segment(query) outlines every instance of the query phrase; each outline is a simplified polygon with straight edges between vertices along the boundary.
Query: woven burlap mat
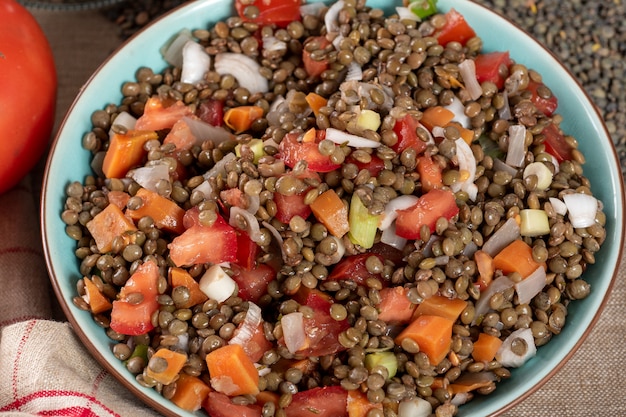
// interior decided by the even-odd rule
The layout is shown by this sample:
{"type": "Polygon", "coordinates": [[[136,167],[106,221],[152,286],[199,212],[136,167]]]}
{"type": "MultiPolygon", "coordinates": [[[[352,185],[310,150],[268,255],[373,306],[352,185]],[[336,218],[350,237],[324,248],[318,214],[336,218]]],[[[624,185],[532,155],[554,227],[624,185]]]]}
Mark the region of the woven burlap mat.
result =
{"type": "MultiPolygon", "coordinates": [[[[626,401],[624,395],[626,384],[622,371],[622,361],[626,356],[626,274],[622,269],[618,276],[607,304],[598,322],[585,342],[559,372],[540,389],[504,414],[508,417],[517,416],[598,416],[626,416],[626,401]]],[[[56,56],[59,80],[58,121],[63,116],[82,86],[93,72],[120,43],[117,27],[98,12],[60,13],[44,11],[33,11],[49,38],[56,56]]]]}

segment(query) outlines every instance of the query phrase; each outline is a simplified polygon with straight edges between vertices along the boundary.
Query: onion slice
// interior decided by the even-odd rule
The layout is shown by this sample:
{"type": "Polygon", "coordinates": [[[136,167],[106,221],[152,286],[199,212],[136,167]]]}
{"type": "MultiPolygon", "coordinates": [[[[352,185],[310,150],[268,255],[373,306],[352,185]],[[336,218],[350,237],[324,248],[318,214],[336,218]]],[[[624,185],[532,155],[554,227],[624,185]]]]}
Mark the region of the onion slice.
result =
{"type": "Polygon", "coordinates": [[[348,66],[347,72],[346,74],[345,81],[361,81],[363,78],[363,72],[361,66],[357,63],[353,61],[348,66]]]}
{"type": "Polygon", "coordinates": [[[595,224],[595,220],[598,209],[598,200],[594,197],[590,195],[581,193],[573,193],[569,194],[564,194],[563,199],[568,211],[568,217],[571,223],[574,228],[584,228],[592,226],[595,224]]]}
{"type": "Polygon", "coordinates": [[[477,79],[476,74],[475,62],[471,59],[466,59],[458,65],[461,76],[465,84],[465,87],[470,96],[471,100],[476,100],[481,96],[483,92],[481,87],[477,79]]]}
{"type": "Polygon", "coordinates": [[[234,135],[223,128],[214,126],[203,121],[196,117],[183,116],[183,120],[189,127],[193,136],[196,138],[197,142],[196,144],[201,145],[204,141],[210,140],[216,145],[229,140],[234,140],[234,135]]]}
{"type": "Polygon", "coordinates": [[[419,22],[422,20],[407,7],[396,7],[396,13],[397,13],[400,20],[408,20],[412,21],[419,22]]]}
{"type": "Polygon", "coordinates": [[[235,159],[236,155],[233,153],[227,153],[223,158],[216,163],[210,170],[203,174],[204,179],[215,178],[219,176],[226,177],[226,170],[225,168],[227,163],[235,159]]]}
{"type": "Polygon", "coordinates": [[[138,119],[136,118],[126,111],[122,111],[117,115],[113,121],[111,128],[109,130],[109,136],[112,136],[114,134],[114,130],[113,126],[119,126],[124,128],[127,130],[133,130],[138,119]]]}
{"type": "Polygon", "coordinates": [[[237,229],[239,224],[238,218],[243,218],[247,226],[246,230],[251,240],[260,245],[263,243],[263,237],[260,230],[259,223],[257,219],[253,214],[248,211],[236,206],[231,206],[230,211],[229,224],[237,229]]]}
{"type": "Polygon", "coordinates": [[[402,195],[391,200],[386,204],[383,215],[382,221],[380,222],[379,229],[383,230],[383,231],[390,227],[397,217],[397,211],[406,209],[415,205],[418,201],[418,197],[413,195],[402,195]]]}
{"type": "Polygon", "coordinates": [[[454,96],[452,102],[448,105],[444,107],[454,113],[454,117],[453,117],[452,121],[458,123],[462,126],[466,128],[471,128],[471,122],[469,117],[465,113],[465,106],[458,97],[454,96]]]}
{"type": "Polygon", "coordinates": [[[243,322],[240,327],[237,328],[234,333],[234,337],[229,340],[228,344],[237,344],[244,346],[250,341],[259,325],[262,323],[262,312],[259,306],[249,301],[247,311],[243,322]]]}
{"type": "Polygon", "coordinates": [[[550,197],[549,200],[555,212],[563,216],[567,213],[567,207],[564,202],[559,199],[554,197],[550,197]]]}
{"type": "Polygon", "coordinates": [[[405,247],[407,243],[407,239],[401,237],[396,234],[396,230],[395,223],[392,223],[390,226],[383,230],[381,234],[380,241],[385,244],[395,248],[401,250],[405,247]]]}
{"type": "Polygon", "coordinates": [[[520,367],[529,359],[535,355],[537,350],[531,328],[522,328],[513,332],[506,338],[496,354],[496,358],[504,367],[520,367]],[[525,352],[520,355],[516,353],[512,350],[512,344],[518,339],[525,341],[526,347],[525,352]]]}
{"type": "Polygon", "coordinates": [[[515,288],[518,295],[519,303],[522,304],[527,304],[546,286],[546,272],[542,265],[535,270],[535,271],[525,278],[515,284],[515,288]]]}
{"type": "Polygon", "coordinates": [[[489,301],[494,294],[503,292],[503,291],[514,286],[514,282],[504,275],[502,275],[491,282],[487,288],[481,293],[480,297],[475,304],[475,317],[472,324],[475,324],[484,317],[485,314],[490,310],[489,301]]]}
{"type": "Polygon", "coordinates": [[[183,60],[181,74],[181,80],[183,83],[196,84],[203,80],[205,73],[209,70],[211,63],[211,58],[200,44],[191,40],[185,43],[182,50],[183,60]]]}
{"type": "Polygon", "coordinates": [[[259,73],[260,65],[253,59],[243,54],[227,52],[219,53],[215,58],[215,71],[221,75],[229,74],[233,76],[241,87],[245,88],[252,94],[269,92],[269,87],[268,80],[259,73]]]}
{"type": "Polygon", "coordinates": [[[286,346],[290,353],[295,353],[304,347],[306,342],[306,336],[303,319],[303,313],[299,312],[294,312],[283,315],[280,321],[285,343],[286,346]]]}
{"type": "Polygon", "coordinates": [[[166,43],[161,49],[161,52],[165,61],[171,65],[178,67],[182,67],[183,61],[183,56],[182,51],[185,44],[189,41],[193,41],[193,37],[190,30],[184,29],[179,33],[172,38],[170,42],[166,43]]]}
{"type": "Polygon", "coordinates": [[[200,280],[199,285],[200,290],[208,297],[215,300],[219,303],[224,301],[234,294],[237,286],[234,280],[224,271],[220,265],[212,265],[203,275],[200,280]]]}
{"type": "Polygon", "coordinates": [[[381,143],[359,136],[355,135],[333,128],[327,128],[326,131],[325,139],[329,140],[339,145],[346,144],[349,146],[357,148],[376,148],[382,145],[381,143]]]}
{"type": "Polygon", "coordinates": [[[335,33],[339,31],[338,17],[341,10],[344,6],[344,0],[339,0],[330,7],[325,14],[324,21],[326,28],[327,33],[335,33]]]}
{"type": "Polygon", "coordinates": [[[466,191],[471,201],[475,201],[477,194],[477,187],[474,183],[476,171],[476,159],[471,149],[464,139],[460,138],[455,141],[457,153],[456,153],[458,160],[460,172],[467,177],[463,180],[452,184],[451,188],[454,193],[460,190],[466,191]]]}
{"type": "Polygon", "coordinates": [[[400,402],[398,406],[398,417],[429,417],[432,413],[432,405],[427,401],[419,397],[415,397],[410,399],[406,399],[400,402]]]}
{"type": "Polygon", "coordinates": [[[492,257],[498,254],[501,250],[520,236],[520,226],[514,218],[509,218],[501,227],[494,232],[482,246],[482,250],[492,257]]]}
{"type": "Polygon", "coordinates": [[[169,180],[169,165],[162,163],[137,168],[130,171],[127,175],[144,188],[154,192],[158,192],[157,185],[161,180],[169,180]]]}
{"type": "Polygon", "coordinates": [[[509,140],[505,163],[508,165],[518,168],[523,166],[526,153],[525,148],[526,126],[522,125],[513,125],[508,128],[509,140]]]}

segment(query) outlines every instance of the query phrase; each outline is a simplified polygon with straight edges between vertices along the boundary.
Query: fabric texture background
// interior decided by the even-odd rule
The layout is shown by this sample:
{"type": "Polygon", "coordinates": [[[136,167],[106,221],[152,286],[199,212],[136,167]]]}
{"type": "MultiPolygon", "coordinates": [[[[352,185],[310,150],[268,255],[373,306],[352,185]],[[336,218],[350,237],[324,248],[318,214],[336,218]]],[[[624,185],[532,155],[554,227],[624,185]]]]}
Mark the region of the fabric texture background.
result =
{"type": "MultiPolygon", "coordinates": [[[[109,374],[101,368],[82,345],[60,313],[48,280],[38,226],[39,197],[42,163],[39,167],[17,187],[0,197],[0,287],[4,296],[0,308],[0,416],[52,415],[57,416],[150,416],[158,414],[137,400],[109,374]]],[[[623,265],[601,317],[585,342],[556,375],[537,391],[502,415],[508,417],[524,417],[548,415],[577,417],[626,415],[626,402],[624,398],[626,383],[621,371],[626,352],[626,279],[623,265]]],[[[97,12],[62,13],[35,11],[35,15],[49,38],[56,57],[59,80],[57,127],[80,89],[92,73],[120,44],[117,27],[97,12]]]]}

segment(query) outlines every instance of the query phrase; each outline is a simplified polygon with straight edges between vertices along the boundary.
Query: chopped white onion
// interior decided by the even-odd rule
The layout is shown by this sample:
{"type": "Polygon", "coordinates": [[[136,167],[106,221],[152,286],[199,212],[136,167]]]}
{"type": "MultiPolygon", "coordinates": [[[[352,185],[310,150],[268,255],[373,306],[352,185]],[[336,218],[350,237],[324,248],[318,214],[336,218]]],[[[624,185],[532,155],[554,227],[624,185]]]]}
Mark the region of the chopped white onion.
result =
{"type": "Polygon", "coordinates": [[[253,195],[248,195],[247,197],[248,205],[246,209],[248,212],[254,215],[258,210],[260,207],[260,196],[257,194],[253,195]]]}
{"type": "Polygon", "coordinates": [[[192,134],[196,139],[198,145],[205,141],[210,140],[216,145],[229,140],[234,140],[234,135],[221,127],[217,127],[203,121],[196,117],[190,117],[186,116],[182,119],[189,127],[192,134]]]}
{"type": "Polygon", "coordinates": [[[456,192],[462,190],[467,193],[470,200],[475,201],[477,194],[477,187],[474,183],[476,171],[476,165],[477,163],[474,155],[468,144],[461,137],[455,141],[456,147],[456,154],[458,161],[460,172],[468,177],[463,180],[452,184],[451,188],[453,192],[456,192]]]}
{"type": "Polygon", "coordinates": [[[269,92],[269,87],[268,80],[259,73],[260,67],[257,61],[245,55],[237,53],[223,52],[215,56],[215,71],[221,75],[231,74],[236,79],[240,87],[246,88],[252,94],[269,92]]]}
{"type": "Polygon", "coordinates": [[[230,344],[237,344],[244,346],[248,343],[255,333],[262,320],[262,313],[260,307],[252,302],[249,302],[247,311],[242,325],[235,330],[234,335],[228,342],[230,344]]]}
{"type": "Polygon", "coordinates": [[[527,277],[515,284],[515,288],[518,295],[519,303],[522,304],[527,304],[546,286],[546,272],[542,265],[527,277]]]}
{"type": "Polygon", "coordinates": [[[474,256],[475,253],[478,249],[478,247],[474,241],[472,240],[465,246],[462,252],[462,254],[470,258],[474,256]]]}
{"type": "Polygon", "coordinates": [[[206,296],[220,303],[224,301],[234,294],[237,287],[236,282],[218,265],[212,265],[202,276],[199,282],[199,288],[206,296]]]}
{"type": "Polygon", "coordinates": [[[224,178],[226,177],[226,164],[235,159],[236,155],[233,153],[228,153],[219,161],[208,171],[203,174],[203,178],[207,179],[220,176],[224,178]]]}
{"type": "Polygon", "coordinates": [[[501,276],[492,281],[487,288],[480,294],[480,298],[475,302],[475,317],[472,324],[474,324],[481,320],[490,309],[489,301],[494,294],[503,292],[503,291],[514,286],[514,282],[504,275],[501,276]]]}
{"type": "Polygon", "coordinates": [[[450,256],[446,255],[441,255],[434,258],[435,262],[435,265],[440,266],[448,264],[450,260],[450,256]]]}
{"type": "Polygon", "coordinates": [[[264,51],[282,51],[287,50],[287,46],[286,42],[280,40],[274,36],[266,36],[262,38],[263,46],[264,51]]]}
{"type": "Polygon", "coordinates": [[[440,138],[444,138],[445,136],[445,128],[441,126],[433,126],[432,131],[432,136],[435,137],[440,138]]]}
{"type": "Polygon", "coordinates": [[[270,222],[263,221],[261,224],[269,230],[272,235],[276,240],[281,251],[282,257],[285,262],[288,258],[286,254],[285,255],[284,247],[283,243],[284,241],[282,237],[276,228],[269,223],[270,222]]]}
{"type": "Polygon", "coordinates": [[[398,408],[398,417],[429,417],[432,413],[432,408],[431,404],[427,401],[419,397],[415,397],[413,398],[404,400],[399,403],[398,408]]]}
{"type": "Polygon", "coordinates": [[[333,35],[336,34],[336,35],[332,41],[332,43],[333,47],[337,50],[340,50],[341,48],[341,44],[345,37],[340,33],[335,32],[333,35]]]}
{"type": "Polygon", "coordinates": [[[141,167],[131,170],[127,175],[144,188],[154,192],[158,192],[157,185],[160,181],[165,180],[163,181],[169,180],[169,165],[162,163],[141,167]]]}
{"type": "Polygon", "coordinates": [[[205,179],[202,183],[193,189],[194,192],[197,191],[202,193],[205,199],[210,199],[213,194],[213,189],[211,185],[208,180],[205,179]]]}
{"type": "Polygon", "coordinates": [[[494,166],[494,171],[503,171],[508,173],[513,177],[517,176],[518,169],[506,164],[505,162],[498,158],[494,158],[493,160],[494,166]]]}
{"type": "Polygon", "coordinates": [[[550,197],[549,200],[555,212],[563,216],[567,213],[567,207],[564,202],[559,199],[554,197],[550,197]]]}
{"type": "Polygon", "coordinates": [[[506,164],[518,168],[523,166],[526,153],[525,148],[526,126],[517,124],[519,125],[511,125],[508,130],[509,140],[507,151],[506,160],[505,159],[506,164]]]}
{"type": "Polygon", "coordinates": [[[498,111],[498,115],[501,119],[506,120],[510,120],[512,119],[512,115],[509,102],[508,93],[504,92],[502,95],[503,99],[503,106],[498,111]]]}
{"type": "Polygon", "coordinates": [[[470,393],[465,393],[461,392],[454,395],[450,401],[450,403],[458,407],[459,406],[464,404],[468,402],[472,397],[470,393]]]}
{"type": "Polygon", "coordinates": [[[193,41],[193,37],[190,30],[184,29],[179,33],[169,42],[161,48],[161,52],[165,61],[174,66],[178,67],[182,67],[183,61],[183,56],[182,51],[185,44],[189,41],[193,41]]]}
{"type": "Polygon", "coordinates": [[[327,33],[334,33],[339,31],[339,27],[338,20],[339,14],[344,5],[344,0],[339,0],[330,7],[325,14],[324,21],[326,28],[327,33]]]}
{"type": "Polygon", "coordinates": [[[380,239],[381,242],[397,249],[401,250],[405,247],[407,243],[407,239],[401,237],[396,234],[396,230],[395,223],[392,223],[391,225],[382,231],[380,239]]]}
{"type": "Polygon", "coordinates": [[[314,3],[310,3],[302,4],[299,9],[302,16],[309,15],[315,16],[319,16],[323,8],[324,10],[325,4],[322,2],[318,2],[314,3]]]}
{"type": "Polygon", "coordinates": [[[128,130],[134,130],[137,119],[129,113],[124,110],[117,115],[113,121],[110,129],[109,130],[109,136],[113,136],[114,132],[113,126],[120,126],[128,130]]]}
{"type": "Polygon", "coordinates": [[[470,59],[466,59],[458,65],[460,73],[465,85],[465,87],[470,96],[471,100],[477,100],[483,94],[482,88],[479,83],[476,76],[476,71],[475,64],[474,60],[470,59]]]}
{"type": "Polygon", "coordinates": [[[304,347],[306,343],[306,337],[303,319],[303,313],[299,312],[294,312],[283,315],[280,321],[285,343],[286,346],[290,353],[295,353],[304,347]]]}
{"type": "Polygon", "coordinates": [[[196,84],[203,80],[205,73],[209,70],[211,63],[211,57],[206,52],[203,46],[194,41],[191,40],[186,42],[182,50],[183,60],[181,74],[181,80],[183,83],[196,84]]]}
{"type": "Polygon", "coordinates": [[[270,126],[281,126],[281,116],[284,111],[282,111],[284,104],[286,100],[284,96],[278,95],[271,104],[266,117],[267,121],[270,126]]]}
{"type": "Polygon", "coordinates": [[[355,135],[333,128],[327,128],[326,131],[325,139],[329,140],[339,145],[346,144],[349,146],[357,148],[376,148],[382,145],[381,143],[359,136],[355,135]]]}
{"type": "Polygon", "coordinates": [[[259,223],[257,219],[253,214],[248,211],[236,206],[231,206],[230,211],[229,224],[236,228],[238,224],[237,218],[238,216],[242,217],[245,221],[247,226],[246,232],[247,232],[251,240],[260,245],[263,243],[263,236],[260,230],[259,223]]]}
{"type": "Polygon", "coordinates": [[[189,335],[188,333],[184,333],[177,336],[178,342],[171,347],[174,349],[186,352],[189,352],[189,335]]]}
{"type": "Polygon", "coordinates": [[[400,20],[407,20],[419,22],[422,20],[407,7],[396,7],[396,11],[400,20]]]}
{"type": "Polygon", "coordinates": [[[465,113],[465,106],[458,97],[454,96],[453,95],[453,99],[451,103],[444,107],[454,113],[454,117],[453,117],[452,121],[458,123],[462,126],[466,128],[471,128],[471,123],[470,119],[465,113]]]}
{"type": "Polygon", "coordinates": [[[535,355],[537,350],[531,328],[522,328],[524,329],[519,329],[513,332],[506,338],[496,354],[496,360],[506,367],[520,367],[529,359],[535,355]],[[512,351],[512,344],[517,339],[521,339],[525,341],[527,347],[524,354],[519,355],[512,351]]]}
{"type": "Polygon", "coordinates": [[[401,195],[401,196],[394,198],[387,203],[385,207],[382,219],[378,228],[383,231],[390,227],[395,220],[397,216],[397,211],[407,209],[415,205],[418,201],[418,197],[414,195],[401,195]]]}
{"type": "Polygon", "coordinates": [[[595,220],[598,209],[598,200],[594,197],[590,195],[581,193],[573,193],[569,194],[564,194],[563,199],[568,211],[568,217],[571,223],[574,228],[584,228],[589,227],[595,224],[595,220]]]}
{"type": "Polygon", "coordinates": [[[515,240],[520,236],[520,227],[516,220],[511,217],[498,229],[494,232],[482,246],[482,250],[492,257],[496,255],[505,247],[515,240]]]}
{"type": "Polygon", "coordinates": [[[353,61],[348,66],[347,72],[346,74],[345,81],[361,81],[363,78],[363,72],[361,66],[357,63],[353,61]]]}

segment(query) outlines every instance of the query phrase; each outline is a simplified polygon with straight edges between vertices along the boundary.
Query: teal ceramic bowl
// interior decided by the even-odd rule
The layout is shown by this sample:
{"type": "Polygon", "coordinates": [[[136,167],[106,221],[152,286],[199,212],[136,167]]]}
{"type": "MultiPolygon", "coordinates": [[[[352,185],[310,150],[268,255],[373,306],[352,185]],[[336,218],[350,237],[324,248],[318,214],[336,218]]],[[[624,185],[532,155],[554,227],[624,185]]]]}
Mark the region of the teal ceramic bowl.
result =
{"type": "MultiPolygon", "coordinates": [[[[459,416],[478,416],[497,415],[522,400],[548,380],[559,369],[581,344],[600,315],[616,274],[624,237],[624,191],[617,155],[603,122],[589,98],[573,77],[554,56],[517,26],[483,7],[469,1],[459,0],[439,0],[439,6],[443,11],[453,7],[460,11],[483,39],[485,51],[509,50],[515,60],[539,71],[559,99],[559,112],[564,116],[563,129],[578,139],[582,151],[586,157],[585,174],[591,180],[593,193],[603,201],[607,220],[607,239],[594,264],[585,273],[592,281],[592,293],[587,299],[572,303],[564,331],[538,350],[538,354],[522,367],[513,371],[511,378],[502,383],[492,395],[478,398],[460,408],[459,416]]],[[[146,404],[165,415],[195,415],[179,409],[154,391],[140,386],[111,351],[111,342],[87,313],[76,308],[72,302],[77,280],[81,278],[78,263],[74,255],[75,242],[67,236],[60,215],[63,210],[65,188],[72,181],[81,180],[90,173],[90,154],[81,147],[81,139],[90,129],[90,114],[110,103],[118,103],[122,98],[120,87],[125,81],[133,80],[135,71],[139,66],[148,66],[159,72],[166,67],[158,48],[183,28],[204,27],[233,14],[232,0],[205,0],[188,3],[158,20],[134,37],[109,58],[85,85],[64,120],[50,154],[45,174],[41,216],[45,254],[50,275],[56,294],[69,321],[84,344],[97,361],[146,404]]],[[[368,4],[392,12],[402,0],[369,0],[368,4]]]]}

